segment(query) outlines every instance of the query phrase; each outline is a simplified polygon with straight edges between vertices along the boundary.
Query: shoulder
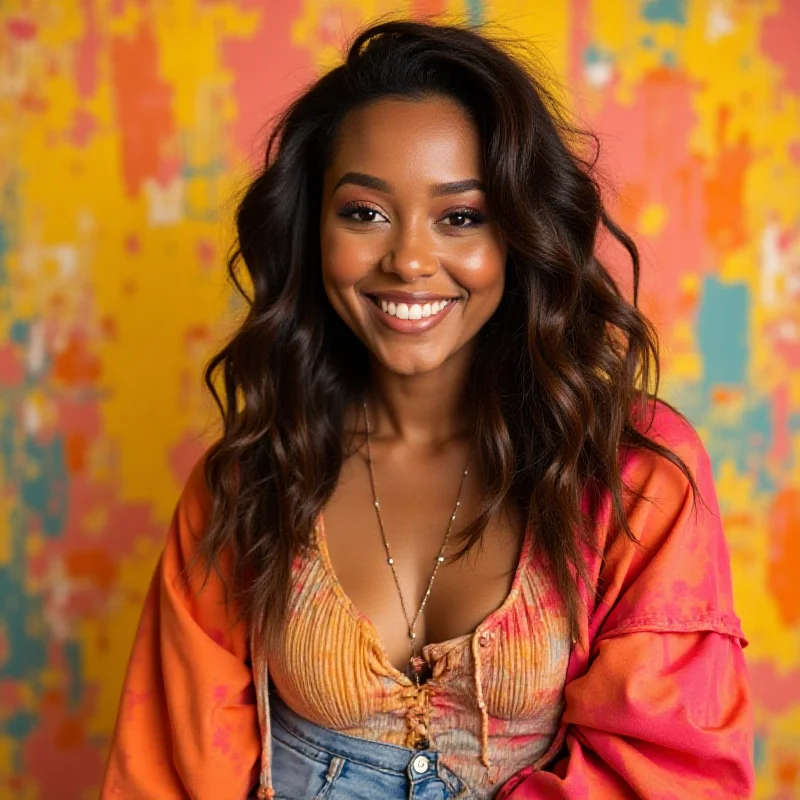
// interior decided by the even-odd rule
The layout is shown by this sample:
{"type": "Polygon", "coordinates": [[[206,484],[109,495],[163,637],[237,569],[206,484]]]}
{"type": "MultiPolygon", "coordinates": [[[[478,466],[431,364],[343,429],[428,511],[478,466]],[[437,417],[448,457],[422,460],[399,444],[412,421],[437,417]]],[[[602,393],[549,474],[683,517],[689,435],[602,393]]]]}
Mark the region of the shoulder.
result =
{"type": "Polygon", "coordinates": [[[639,447],[626,452],[622,471],[625,488],[624,509],[635,543],[617,528],[607,525],[603,532],[599,587],[604,606],[613,609],[606,622],[619,631],[643,624],[656,625],[675,630],[688,630],[698,623],[705,628],[740,634],[738,621],[733,612],[729,554],[714,484],[710,459],[698,433],[682,415],[663,403],[657,403],[642,424],[641,432],[657,444],[666,448],[683,462],[686,472],[663,455],[639,447]]]}
{"type": "MultiPolygon", "coordinates": [[[[680,458],[693,475],[706,466],[708,455],[700,435],[687,418],[677,409],[661,400],[652,400],[643,411],[637,411],[633,426],[641,434],[680,458]]],[[[667,475],[673,470],[681,471],[665,456],[643,448],[623,449],[621,460],[623,473],[633,471],[654,470],[667,475]]]]}

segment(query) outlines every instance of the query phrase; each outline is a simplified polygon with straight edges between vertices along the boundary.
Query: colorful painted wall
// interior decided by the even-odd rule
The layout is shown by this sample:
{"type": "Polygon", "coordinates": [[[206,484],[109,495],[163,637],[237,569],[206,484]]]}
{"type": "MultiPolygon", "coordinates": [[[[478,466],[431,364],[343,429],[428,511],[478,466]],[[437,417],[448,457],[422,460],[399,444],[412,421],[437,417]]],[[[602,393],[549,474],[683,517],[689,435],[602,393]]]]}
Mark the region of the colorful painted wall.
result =
{"type": "MultiPolygon", "coordinates": [[[[96,796],[126,662],[141,604],[184,476],[208,437],[213,416],[199,379],[204,360],[232,323],[223,267],[235,197],[258,150],[267,118],[304,82],[334,60],[342,35],[374,15],[399,8],[394,0],[8,0],[0,5],[0,713],[0,798],[75,800],[96,796]]],[[[756,695],[758,798],[800,798],[800,320],[800,2],[779,0],[414,0],[400,9],[415,14],[448,12],[476,20],[495,21],[536,42],[567,86],[573,109],[602,136],[610,203],[643,248],[645,305],[664,337],[665,392],[697,425],[712,455],[732,556],[738,608],[751,643],[748,653],[756,695]]]]}

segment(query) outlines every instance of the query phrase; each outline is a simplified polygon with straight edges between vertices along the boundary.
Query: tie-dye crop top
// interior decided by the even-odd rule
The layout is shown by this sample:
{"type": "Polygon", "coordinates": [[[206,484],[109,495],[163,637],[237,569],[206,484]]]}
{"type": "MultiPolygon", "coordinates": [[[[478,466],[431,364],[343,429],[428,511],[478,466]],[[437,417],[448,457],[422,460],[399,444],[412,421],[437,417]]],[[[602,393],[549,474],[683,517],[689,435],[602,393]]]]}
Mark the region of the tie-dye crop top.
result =
{"type": "Polygon", "coordinates": [[[268,656],[268,672],[279,695],[297,713],[319,725],[354,736],[410,747],[439,750],[441,761],[468,786],[465,798],[488,798],[512,775],[526,765],[534,764],[546,753],[558,730],[563,707],[563,691],[571,641],[563,603],[538,558],[530,535],[526,535],[509,596],[470,634],[424,647],[422,652],[431,667],[431,678],[419,687],[389,662],[373,624],[351,602],[336,579],[327,550],[323,519],[319,519],[309,554],[295,559],[288,623],[280,640],[268,656]]]}
{"type": "MultiPolygon", "coordinates": [[[[531,537],[526,540],[509,597],[472,634],[426,648],[433,675],[420,691],[390,665],[372,625],[348,602],[331,569],[321,524],[309,553],[295,560],[290,614],[282,639],[264,659],[252,659],[245,621],[233,623],[235,610],[224,603],[224,585],[213,570],[201,591],[201,575],[186,583],[184,572],[208,523],[211,499],[200,460],[187,481],[148,592],[130,658],[101,793],[102,800],[142,798],[210,800],[272,797],[269,688],[272,684],[292,709],[315,722],[356,736],[413,746],[428,739],[455,773],[471,782],[474,796],[508,800],[595,800],[753,797],[753,701],[742,651],[746,643],[733,607],[729,559],[708,456],[695,431],[668,407],[659,404],[647,433],[683,458],[703,498],[695,506],[686,477],[663,457],[634,449],[620,453],[627,519],[638,545],[612,529],[609,498],[583,508],[595,523],[597,549],[584,549],[591,585],[582,588],[583,613],[577,643],[569,641],[562,605],[541,571],[531,537]]],[[[224,573],[230,570],[229,555],[218,566],[224,573]]]]}

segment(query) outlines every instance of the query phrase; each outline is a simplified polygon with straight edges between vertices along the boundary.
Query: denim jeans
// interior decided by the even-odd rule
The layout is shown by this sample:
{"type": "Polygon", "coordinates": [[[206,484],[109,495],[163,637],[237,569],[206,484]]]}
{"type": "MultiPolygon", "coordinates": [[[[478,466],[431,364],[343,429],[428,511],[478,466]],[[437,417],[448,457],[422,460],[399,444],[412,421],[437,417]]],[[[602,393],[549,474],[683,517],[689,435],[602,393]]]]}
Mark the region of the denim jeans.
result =
{"type": "Polygon", "coordinates": [[[447,800],[468,795],[460,779],[439,761],[439,752],[433,750],[417,750],[353,737],[318,726],[297,715],[273,692],[270,697],[272,740],[272,769],[276,800],[447,800]]]}

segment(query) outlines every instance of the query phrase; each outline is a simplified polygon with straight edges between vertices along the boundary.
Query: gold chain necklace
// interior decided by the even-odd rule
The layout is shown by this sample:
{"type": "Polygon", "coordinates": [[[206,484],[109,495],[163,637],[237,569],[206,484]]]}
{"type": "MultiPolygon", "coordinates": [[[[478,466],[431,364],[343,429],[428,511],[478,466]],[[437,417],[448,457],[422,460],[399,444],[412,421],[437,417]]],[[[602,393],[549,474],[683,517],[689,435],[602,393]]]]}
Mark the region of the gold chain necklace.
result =
{"type": "Polygon", "coordinates": [[[366,401],[363,402],[364,410],[366,434],[367,457],[371,486],[376,514],[387,557],[387,561],[390,566],[408,629],[408,634],[411,645],[411,655],[406,673],[409,678],[414,680],[418,687],[425,667],[425,660],[417,654],[417,650],[415,629],[421,614],[426,604],[439,568],[444,560],[443,554],[451,533],[460,504],[460,500],[468,470],[468,458],[463,471],[456,501],[443,542],[436,559],[426,592],[414,617],[410,619],[394,566],[394,562],[386,535],[376,488],[370,446],[370,426],[366,401]]]}

